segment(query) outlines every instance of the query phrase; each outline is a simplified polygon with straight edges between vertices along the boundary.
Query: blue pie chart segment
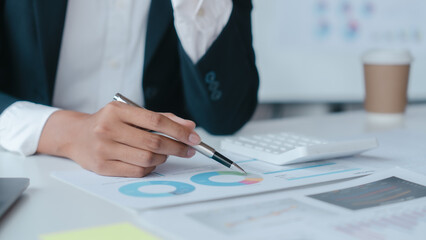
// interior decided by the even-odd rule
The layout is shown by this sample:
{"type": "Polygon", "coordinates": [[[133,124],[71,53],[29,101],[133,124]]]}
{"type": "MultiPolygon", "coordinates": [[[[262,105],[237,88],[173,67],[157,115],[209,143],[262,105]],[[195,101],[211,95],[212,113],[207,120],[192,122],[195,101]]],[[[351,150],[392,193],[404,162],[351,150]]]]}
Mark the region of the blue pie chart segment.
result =
{"type": "Polygon", "coordinates": [[[194,191],[195,187],[189,184],[181,182],[171,181],[148,181],[142,182],[131,183],[123,186],[118,189],[122,194],[134,197],[154,198],[157,197],[167,197],[185,194],[194,191]],[[143,192],[143,187],[152,185],[162,185],[171,186],[175,188],[175,190],[170,192],[156,193],[143,192]]]}
{"type": "Polygon", "coordinates": [[[246,175],[238,172],[226,171],[217,171],[213,172],[208,172],[195,175],[191,177],[191,181],[198,184],[210,186],[221,186],[225,187],[232,186],[240,186],[258,183],[259,182],[263,180],[264,179],[260,176],[253,174],[246,175]],[[219,176],[220,175],[231,175],[240,176],[244,177],[244,179],[240,181],[232,182],[218,182],[210,180],[210,178],[215,176],[219,176]]]}

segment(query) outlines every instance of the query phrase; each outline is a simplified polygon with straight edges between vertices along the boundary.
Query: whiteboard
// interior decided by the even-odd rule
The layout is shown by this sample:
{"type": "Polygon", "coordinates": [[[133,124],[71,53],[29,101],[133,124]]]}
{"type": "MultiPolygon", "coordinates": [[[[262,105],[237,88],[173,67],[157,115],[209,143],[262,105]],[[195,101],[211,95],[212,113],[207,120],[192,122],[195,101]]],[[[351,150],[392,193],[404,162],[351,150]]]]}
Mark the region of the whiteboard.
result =
{"type": "Polygon", "coordinates": [[[359,102],[363,100],[364,94],[363,72],[360,57],[366,50],[374,48],[405,48],[411,51],[415,59],[411,67],[409,89],[409,100],[426,100],[426,23],[426,1],[422,0],[267,0],[253,0],[254,7],[252,15],[253,29],[253,43],[256,55],[256,62],[260,76],[259,98],[261,103],[306,102],[359,102]]]}

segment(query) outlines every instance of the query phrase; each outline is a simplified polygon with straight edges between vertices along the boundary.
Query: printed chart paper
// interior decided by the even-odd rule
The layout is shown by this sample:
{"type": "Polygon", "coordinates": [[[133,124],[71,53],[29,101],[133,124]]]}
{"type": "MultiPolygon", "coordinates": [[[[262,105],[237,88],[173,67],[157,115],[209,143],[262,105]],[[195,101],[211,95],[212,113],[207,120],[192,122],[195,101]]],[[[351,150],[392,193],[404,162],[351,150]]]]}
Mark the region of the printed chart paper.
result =
{"type": "Polygon", "coordinates": [[[350,162],[356,162],[356,158],[344,160],[314,162],[287,166],[277,166],[255,160],[232,156],[233,159],[241,159],[237,163],[247,171],[248,175],[243,174],[229,170],[221,165],[199,154],[191,159],[172,157],[164,164],[158,167],[155,172],[143,178],[132,178],[106,177],[84,170],[57,172],[52,173],[56,178],[121,206],[136,210],[141,210],[208,200],[239,196],[244,195],[276,190],[341,179],[351,178],[371,174],[373,169],[362,167],[350,162]]]}
{"type": "MultiPolygon", "coordinates": [[[[417,174],[396,167],[394,170],[390,170],[386,173],[375,176],[374,175],[367,177],[363,184],[349,187],[342,187],[337,190],[330,191],[309,195],[308,197],[313,198],[337,208],[341,210],[345,209],[351,212],[350,216],[343,214],[327,222],[323,221],[317,228],[317,233],[321,232],[322,236],[335,236],[335,239],[375,239],[379,240],[384,239],[425,239],[426,233],[426,176],[417,174]]],[[[352,182],[361,182],[360,179],[352,182]]]]}
{"type": "Polygon", "coordinates": [[[265,194],[241,198],[227,199],[211,202],[194,204],[178,207],[144,211],[140,214],[140,222],[159,231],[166,229],[165,233],[174,238],[185,239],[331,239],[423,239],[426,234],[426,176],[418,174],[399,168],[395,168],[390,170],[341,183],[313,188],[265,194]]]}

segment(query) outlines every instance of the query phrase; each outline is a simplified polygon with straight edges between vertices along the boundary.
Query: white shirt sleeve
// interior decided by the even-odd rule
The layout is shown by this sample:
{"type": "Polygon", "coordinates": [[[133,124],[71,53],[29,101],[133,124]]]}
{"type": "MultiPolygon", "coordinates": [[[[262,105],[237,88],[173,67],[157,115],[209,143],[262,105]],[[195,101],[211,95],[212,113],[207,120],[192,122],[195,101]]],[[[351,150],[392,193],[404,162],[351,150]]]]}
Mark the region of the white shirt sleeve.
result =
{"type": "Polygon", "coordinates": [[[34,154],[37,149],[39,140],[44,126],[47,120],[53,112],[59,109],[57,108],[51,107],[24,101],[19,101],[12,104],[1,113],[0,118],[0,146],[7,150],[27,156],[34,154]]]}
{"type": "Polygon", "coordinates": [[[174,23],[179,38],[184,49],[192,61],[195,63],[206,53],[209,48],[219,35],[227,23],[231,14],[233,6],[232,0],[172,0],[172,4],[174,11],[174,23]]]}

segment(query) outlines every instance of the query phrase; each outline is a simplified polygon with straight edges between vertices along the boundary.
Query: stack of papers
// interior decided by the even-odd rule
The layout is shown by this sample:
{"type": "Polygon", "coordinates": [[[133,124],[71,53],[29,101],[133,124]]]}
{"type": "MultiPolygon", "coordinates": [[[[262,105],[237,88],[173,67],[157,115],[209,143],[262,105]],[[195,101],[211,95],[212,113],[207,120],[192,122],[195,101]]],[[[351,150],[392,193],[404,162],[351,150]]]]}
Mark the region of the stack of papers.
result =
{"type": "Polygon", "coordinates": [[[148,226],[159,229],[167,229],[167,236],[174,238],[189,239],[334,239],[423,239],[426,235],[426,180],[425,176],[395,167],[395,169],[332,185],[316,187],[308,190],[275,193],[266,195],[224,200],[194,205],[143,212],[140,219],[148,226]],[[191,225],[191,231],[186,227],[191,225]]]}
{"type": "Polygon", "coordinates": [[[416,172],[425,172],[425,135],[404,131],[396,131],[377,135],[381,147],[360,156],[284,166],[278,166],[230,154],[226,154],[250,174],[244,175],[230,170],[201,155],[197,155],[191,159],[170,157],[167,163],[160,166],[149,176],[142,178],[103,177],[85,170],[69,171],[59,171],[51,174],[56,178],[138,214],[140,220],[143,225],[167,238],[196,239],[363,239],[423,239],[426,234],[426,177],[416,172]],[[405,170],[393,166],[403,166],[415,172],[405,170]],[[353,179],[348,181],[338,183],[334,181],[343,179],[353,179]],[[309,185],[311,188],[295,188],[309,185]],[[291,189],[286,191],[276,190],[291,189]]]}

